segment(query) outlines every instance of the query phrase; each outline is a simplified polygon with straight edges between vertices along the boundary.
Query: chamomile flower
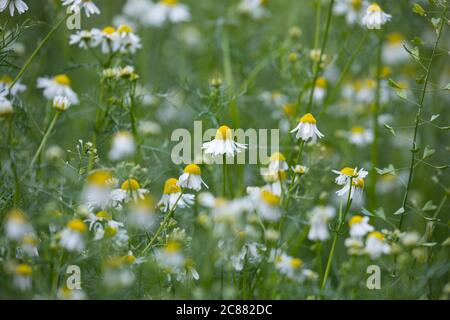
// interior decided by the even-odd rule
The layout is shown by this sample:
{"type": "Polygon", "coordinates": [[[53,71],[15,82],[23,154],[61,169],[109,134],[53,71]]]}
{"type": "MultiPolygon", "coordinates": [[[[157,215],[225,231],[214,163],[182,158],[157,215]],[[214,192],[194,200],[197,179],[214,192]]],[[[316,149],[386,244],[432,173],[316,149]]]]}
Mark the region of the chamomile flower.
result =
{"type": "Polygon", "coordinates": [[[12,240],[20,240],[26,235],[32,232],[32,226],[28,223],[26,218],[24,214],[21,210],[17,209],[12,209],[8,214],[6,218],[5,229],[7,237],[12,240]]]}
{"type": "Polygon", "coordinates": [[[335,179],[336,184],[341,185],[348,184],[349,180],[352,179],[364,179],[368,174],[369,173],[362,168],[359,171],[357,168],[345,167],[339,171],[335,170],[331,171],[339,176],[335,179]]]}
{"type": "Polygon", "coordinates": [[[88,228],[85,223],[81,220],[77,219],[72,219],[74,220],[69,221],[65,229],[62,230],[60,236],[60,245],[66,249],[66,250],[76,252],[80,252],[84,249],[85,245],[84,236],[88,228]]]}
{"type": "Polygon", "coordinates": [[[118,131],[114,136],[112,141],[112,145],[108,155],[111,160],[116,161],[121,160],[134,154],[136,148],[134,139],[132,134],[126,131],[118,131]]]}
{"type": "Polygon", "coordinates": [[[346,239],[345,240],[345,245],[347,248],[349,256],[350,255],[360,255],[364,254],[364,244],[362,239],[360,238],[356,238],[350,237],[346,239]]]}
{"type": "Polygon", "coordinates": [[[386,23],[391,20],[392,16],[390,14],[386,14],[377,3],[371,3],[373,4],[369,5],[367,9],[365,14],[362,19],[362,24],[366,26],[369,29],[380,29],[382,25],[386,23]]]}
{"type": "Polygon", "coordinates": [[[350,193],[350,199],[352,199],[356,201],[357,202],[361,202],[363,198],[363,192],[365,184],[365,183],[364,179],[360,178],[354,178],[356,179],[352,179],[352,185],[346,184],[339,190],[335,193],[340,197],[347,198],[348,194],[349,191],[350,193]]]}
{"type": "Polygon", "coordinates": [[[128,216],[128,220],[131,225],[137,228],[147,230],[155,225],[157,218],[156,219],[155,209],[156,203],[153,197],[149,194],[145,194],[143,198],[136,201],[132,203],[131,207],[129,209],[128,216]]]}
{"type": "Polygon", "coordinates": [[[130,26],[126,25],[120,25],[117,29],[113,35],[113,39],[112,46],[114,51],[118,50],[123,53],[134,53],[141,48],[141,41],[139,37],[135,34],[130,26]]]}
{"type": "Polygon", "coordinates": [[[69,6],[70,10],[74,12],[80,12],[82,8],[83,9],[85,13],[86,17],[90,18],[89,17],[94,14],[100,14],[100,11],[93,1],[89,0],[62,0],[62,5],[65,6],[69,6]]]}
{"type": "Polygon", "coordinates": [[[315,141],[319,138],[319,139],[323,137],[324,136],[318,129],[316,125],[317,121],[311,113],[307,113],[299,119],[299,123],[298,124],[294,129],[289,132],[293,133],[296,132],[296,137],[297,139],[301,139],[306,142],[306,141],[310,140],[315,141]]]}
{"type": "Polygon", "coordinates": [[[71,104],[70,100],[65,96],[55,96],[53,100],[53,107],[57,110],[62,112],[66,111],[70,108],[71,104]]]}
{"type": "Polygon", "coordinates": [[[281,171],[286,171],[288,168],[288,164],[287,164],[285,156],[281,153],[280,152],[276,152],[271,155],[271,156],[269,160],[269,171],[275,172],[277,173],[281,171]]]}
{"type": "Polygon", "coordinates": [[[37,249],[38,241],[36,237],[33,233],[30,233],[26,235],[21,239],[21,244],[20,248],[23,253],[30,257],[35,257],[39,256],[38,247],[37,249]]]}
{"type": "Polygon", "coordinates": [[[144,23],[151,26],[159,27],[163,26],[167,22],[173,23],[175,24],[183,22],[189,21],[191,17],[189,9],[187,5],[179,3],[179,0],[161,0],[153,5],[147,13],[143,20],[144,23]]]}
{"type": "Polygon", "coordinates": [[[310,222],[310,229],[308,235],[308,239],[314,241],[326,241],[329,237],[329,232],[328,223],[335,215],[335,208],[328,206],[318,206],[311,210],[309,224],[310,222]]]}
{"type": "Polygon", "coordinates": [[[366,241],[365,250],[373,260],[378,258],[383,254],[389,254],[390,252],[390,247],[386,242],[385,238],[383,234],[377,231],[374,231],[368,234],[366,241]]]}
{"type": "Polygon", "coordinates": [[[316,103],[322,103],[325,97],[326,93],[327,84],[327,80],[323,77],[320,77],[316,80],[315,85],[314,94],[313,98],[316,103]]]}
{"type": "Polygon", "coordinates": [[[6,91],[2,92],[0,92],[0,117],[5,117],[10,115],[13,114],[14,110],[11,101],[9,100],[5,97],[6,93],[6,91]],[[5,95],[3,95],[4,92],[5,95]]]}
{"type": "Polygon", "coordinates": [[[64,74],[58,74],[52,78],[44,77],[38,78],[37,83],[37,87],[43,89],[43,93],[45,97],[49,100],[53,100],[56,96],[63,96],[67,97],[72,104],[78,104],[79,102],[77,94],[70,88],[71,82],[70,78],[64,74]]]}
{"type": "Polygon", "coordinates": [[[336,15],[340,15],[345,16],[346,21],[350,26],[361,21],[362,16],[364,12],[364,8],[367,7],[367,0],[336,0],[335,4],[333,8],[333,13],[336,15]]]}
{"type": "Polygon", "coordinates": [[[112,187],[115,183],[111,171],[102,169],[92,171],[88,176],[86,183],[81,196],[83,202],[92,213],[98,210],[104,210],[111,205],[112,201],[111,197],[111,193],[112,187]]]}
{"type": "Polygon", "coordinates": [[[411,247],[416,246],[419,242],[421,237],[419,233],[415,231],[411,231],[413,232],[407,232],[403,233],[400,235],[400,239],[402,244],[407,247],[411,247]]]}
{"type": "Polygon", "coordinates": [[[15,287],[21,291],[25,291],[31,289],[32,283],[32,276],[33,270],[31,266],[27,264],[19,264],[14,268],[13,283],[14,287],[15,287]]]}
{"type": "Polygon", "coordinates": [[[282,108],[285,104],[289,103],[288,102],[288,97],[281,92],[276,90],[274,91],[265,91],[261,93],[259,97],[262,102],[269,107],[273,107],[273,106],[282,108]]]}
{"type": "Polygon", "coordinates": [[[387,35],[387,43],[383,44],[382,53],[383,61],[388,64],[394,64],[401,63],[407,61],[410,57],[409,53],[405,49],[403,46],[405,39],[400,33],[396,32],[392,32],[387,35]]]}
{"type": "Polygon", "coordinates": [[[132,200],[136,202],[140,199],[142,200],[149,191],[146,189],[142,188],[137,180],[133,178],[129,178],[122,183],[120,188],[112,190],[111,194],[111,198],[115,201],[120,202],[128,202],[132,200]]]}
{"type": "Polygon", "coordinates": [[[290,256],[285,253],[282,253],[282,254],[275,257],[275,265],[276,269],[278,269],[280,273],[286,276],[291,279],[298,279],[299,275],[301,275],[300,270],[301,266],[303,265],[303,261],[302,260],[298,258],[294,258],[290,256]]]}
{"type": "Polygon", "coordinates": [[[117,51],[121,46],[117,31],[114,27],[110,26],[106,26],[101,30],[95,28],[91,30],[91,34],[92,38],[91,47],[100,46],[100,49],[103,54],[107,54],[113,51],[117,51]]]}
{"type": "Polygon", "coordinates": [[[286,171],[278,171],[268,170],[264,168],[263,167],[261,174],[264,180],[267,184],[263,188],[278,196],[281,196],[282,190],[282,186],[283,182],[286,178],[286,171]]]}
{"type": "Polygon", "coordinates": [[[124,247],[127,243],[129,238],[127,230],[124,227],[124,223],[110,219],[103,223],[96,223],[93,228],[95,235],[93,240],[109,239],[112,243],[118,247],[124,247]]]}
{"type": "Polygon", "coordinates": [[[309,169],[308,167],[301,165],[297,165],[294,167],[292,167],[292,171],[297,175],[301,175],[300,176],[305,174],[308,173],[309,169]]]}
{"type": "Polygon", "coordinates": [[[373,226],[372,226],[367,222],[369,222],[369,218],[358,215],[354,215],[349,221],[350,232],[350,236],[353,238],[359,238],[359,239],[366,235],[368,233],[374,230],[373,226]]]}
{"type": "Polygon", "coordinates": [[[241,0],[241,1],[238,6],[238,10],[240,13],[248,16],[255,20],[259,20],[263,18],[268,17],[270,14],[268,10],[267,9],[267,0],[241,0]]]}
{"type": "Polygon", "coordinates": [[[24,85],[19,82],[21,81],[17,81],[11,89],[11,84],[13,83],[14,79],[8,75],[5,75],[0,78],[0,93],[5,92],[5,95],[9,94],[14,97],[14,96],[25,91],[27,87],[24,85]]]}
{"type": "Polygon", "coordinates": [[[357,146],[363,146],[369,144],[373,141],[373,135],[372,131],[371,131],[359,126],[354,126],[356,127],[352,127],[349,133],[347,133],[348,141],[352,144],[356,145],[357,146]]]}
{"type": "Polygon", "coordinates": [[[170,240],[163,248],[156,251],[155,254],[157,260],[162,266],[170,271],[184,266],[185,259],[182,250],[182,246],[178,241],[170,240]]]}
{"type": "Polygon", "coordinates": [[[208,187],[204,182],[201,177],[201,170],[199,166],[195,164],[188,164],[184,169],[184,173],[179,177],[178,181],[178,185],[183,188],[192,189],[196,191],[200,191],[202,186],[202,183],[207,189],[208,187]]]}
{"type": "Polygon", "coordinates": [[[92,30],[82,30],[78,31],[74,34],[70,35],[69,44],[69,45],[73,45],[78,44],[79,47],[83,49],[87,49],[95,47],[99,42],[99,37],[95,38],[92,30]]]}
{"type": "Polygon", "coordinates": [[[86,295],[84,291],[80,289],[70,289],[65,286],[65,287],[59,289],[57,294],[57,298],[60,300],[82,300],[86,299],[86,295]]]}
{"type": "Polygon", "coordinates": [[[165,183],[162,197],[158,204],[158,206],[162,208],[162,210],[166,212],[166,211],[173,210],[177,207],[183,208],[188,207],[194,203],[194,195],[188,194],[183,194],[181,188],[178,184],[178,180],[174,178],[168,178],[165,183]]]}
{"type": "Polygon", "coordinates": [[[281,197],[265,189],[256,188],[250,191],[250,199],[252,200],[255,207],[262,220],[271,221],[277,221],[281,216],[280,208],[279,207],[281,201],[281,197]]]}
{"type": "Polygon", "coordinates": [[[28,10],[28,7],[26,3],[22,0],[0,0],[0,12],[2,12],[8,8],[9,6],[9,12],[11,16],[14,16],[14,13],[16,9],[19,14],[21,14],[28,10]]]}
{"type": "Polygon", "coordinates": [[[223,125],[223,126],[219,127],[216,132],[215,139],[209,142],[203,144],[202,148],[206,154],[211,154],[215,156],[219,155],[223,155],[225,154],[229,156],[233,156],[237,153],[241,152],[243,148],[245,150],[247,145],[235,142],[233,138],[233,133],[231,129],[227,126],[223,125]]]}

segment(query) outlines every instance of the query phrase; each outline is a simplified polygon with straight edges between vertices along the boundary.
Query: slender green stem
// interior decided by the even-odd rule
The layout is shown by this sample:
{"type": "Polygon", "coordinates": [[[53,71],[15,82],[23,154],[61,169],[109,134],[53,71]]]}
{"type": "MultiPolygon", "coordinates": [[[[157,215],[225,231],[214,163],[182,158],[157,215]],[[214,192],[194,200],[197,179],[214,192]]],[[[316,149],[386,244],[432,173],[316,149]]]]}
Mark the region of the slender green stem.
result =
{"type": "Polygon", "coordinates": [[[163,230],[172,217],[176,208],[178,203],[182,197],[183,193],[183,191],[182,191],[174,204],[167,214],[163,221],[161,223],[159,227],[149,242],[146,247],[142,250],[140,255],[143,256],[151,247],[156,240],[159,235],[163,230]]]}
{"type": "MultiPolygon", "coordinates": [[[[411,150],[411,159],[410,163],[408,180],[402,204],[402,208],[404,209],[406,205],[408,198],[409,192],[411,185],[415,164],[417,149],[417,142],[418,130],[422,112],[424,102],[429,80],[430,72],[433,61],[438,45],[440,39],[442,34],[444,25],[446,22],[445,16],[447,7],[445,7],[441,17],[441,21],[436,41],[433,48],[432,52],[425,75],[425,79],[422,90],[415,120],[414,134],[413,139],[411,150]]],[[[404,211],[400,217],[399,225],[398,229],[401,230],[404,217],[404,211]]]]}
{"type": "MultiPolygon", "coordinates": [[[[222,29],[222,34],[221,45],[223,60],[223,66],[225,82],[228,91],[229,89],[233,94],[234,88],[234,82],[233,77],[231,60],[229,39],[227,31],[225,26],[223,24],[222,29]]],[[[239,127],[239,112],[237,104],[236,98],[232,98],[229,105],[229,110],[231,118],[235,127],[239,127]]]]}
{"type": "Polygon", "coordinates": [[[226,160],[226,156],[224,153],[223,158],[222,171],[223,179],[223,183],[222,196],[225,197],[226,195],[226,181],[227,173],[226,160]]]}
{"type": "MultiPolygon", "coordinates": [[[[350,208],[352,200],[351,196],[352,192],[352,187],[353,179],[352,177],[349,181],[349,188],[346,206],[343,215],[341,210],[340,209],[337,228],[333,231],[335,232],[333,240],[326,267],[321,287],[323,291],[324,287],[325,288],[330,271],[333,258],[338,238],[339,238],[340,232],[341,229],[345,221],[345,218],[350,208]]],[[[341,208],[342,210],[342,205],[341,208]]]]}
{"type": "Polygon", "coordinates": [[[310,112],[312,107],[315,89],[315,84],[318,78],[319,72],[321,68],[321,64],[323,55],[325,50],[328,38],[329,30],[331,22],[333,8],[334,4],[334,0],[330,0],[329,8],[328,9],[326,25],[322,42],[320,50],[318,62],[314,64],[312,87],[310,92],[309,101],[307,106],[306,113],[310,112]]]}
{"type": "Polygon", "coordinates": [[[30,65],[39,52],[52,36],[59,27],[66,19],[69,15],[67,13],[62,19],[58,21],[55,25],[45,37],[38,46],[33,52],[12,82],[9,88],[11,90],[13,87],[19,80],[23,75],[30,65]]]}
{"type": "Polygon", "coordinates": [[[50,124],[45,133],[37,150],[34,156],[33,157],[29,167],[29,171],[31,171],[35,164],[41,152],[47,141],[49,136],[55,125],[61,113],[60,111],[56,111],[56,112],[50,124]]]}
{"type": "Polygon", "coordinates": [[[13,202],[14,206],[17,206],[20,196],[20,185],[19,176],[18,178],[16,163],[14,158],[13,137],[13,130],[14,128],[12,116],[8,116],[8,145],[10,149],[9,151],[9,155],[11,167],[13,174],[14,181],[15,185],[15,190],[13,198],[13,202]]]}

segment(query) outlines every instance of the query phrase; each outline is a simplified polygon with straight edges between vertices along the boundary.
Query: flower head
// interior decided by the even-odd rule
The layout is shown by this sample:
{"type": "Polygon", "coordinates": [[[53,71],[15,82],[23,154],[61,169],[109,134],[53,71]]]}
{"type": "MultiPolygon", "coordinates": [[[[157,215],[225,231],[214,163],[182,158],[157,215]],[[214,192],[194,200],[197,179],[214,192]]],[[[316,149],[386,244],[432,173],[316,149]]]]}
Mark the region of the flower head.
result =
{"type": "Polygon", "coordinates": [[[366,13],[363,17],[362,20],[362,24],[366,26],[369,29],[380,29],[382,25],[383,25],[389,21],[390,21],[392,16],[390,14],[386,14],[377,3],[373,3],[367,7],[366,13]]]}
{"type": "Polygon", "coordinates": [[[231,129],[227,126],[223,125],[223,126],[219,127],[216,132],[215,139],[209,142],[203,144],[202,149],[204,149],[206,154],[211,154],[215,156],[220,155],[225,155],[232,156],[246,148],[245,144],[236,143],[233,139],[233,134],[231,129]]]}
{"type": "Polygon", "coordinates": [[[199,166],[195,164],[188,164],[184,169],[184,170],[183,174],[179,177],[178,184],[180,186],[184,188],[192,189],[196,191],[200,191],[201,189],[202,183],[206,188],[207,186],[204,182],[201,177],[201,170],[199,166]]]}
{"type": "Polygon", "coordinates": [[[298,124],[291,132],[292,133],[297,132],[296,134],[296,138],[305,141],[311,140],[314,141],[323,137],[324,135],[318,130],[316,125],[317,121],[311,113],[307,113],[299,119],[299,123],[298,124]]]}

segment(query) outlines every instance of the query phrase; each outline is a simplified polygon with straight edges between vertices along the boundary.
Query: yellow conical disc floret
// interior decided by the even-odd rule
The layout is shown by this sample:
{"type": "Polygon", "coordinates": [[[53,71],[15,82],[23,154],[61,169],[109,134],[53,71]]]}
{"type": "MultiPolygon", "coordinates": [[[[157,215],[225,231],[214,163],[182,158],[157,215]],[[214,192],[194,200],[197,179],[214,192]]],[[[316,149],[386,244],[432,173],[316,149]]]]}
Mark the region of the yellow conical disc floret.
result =
{"type": "Polygon", "coordinates": [[[174,178],[170,178],[166,180],[164,187],[164,194],[171,194],[181,192],[181,188],[177,185],[178,181],[178,180],[174,178]]]}
{"type": "Polygon", "coordinates": [[[366,130],[362,127],[356,126],[357,127],[352,127],[351,130],[352,133],[359,134],[363,133],[366,130]]]}
{"type": "Polygon", "coordinates": [[[67,227],[73,231],[80,232],[78,233],[83,233],[87,231],[87,227],[85,223],[82,220],[78,219],[74,219],[70,221],[69,222],[67,226],[67,227]]]}
{"type": "Polygon", "coordinates": [[[132,33],[133,31],[133,30],[130,26],[126,25],[122,25],[116,30],[120,33],[132,33]]]}
{"type": "Polygon", "coordinates": [[[30,276],[32,273],[32,268],[27,264],[18,264],[15,269],[15,273],[22,276],[30,276]]]}
{"type": "Polygon", "coordinates": [[[61,85],[68,86],[70,86],[71,82],[70,78],[67,75],[63,74],[58,74],[53,78],[55,82],[56,82],[61,85]]]}
{"type": "Polygon", "coordinates": [[[351,0],[351,5],[353,9],[357,11],[361,9],[362,5],[362,0],[351,0]]]}
{"type": "Polygon", "coordinates": [[[116,33],[116,29],[115,28],[111,26],[108,26],[104,28],[103,29],[102,31],[107,34],[110,35],[114,33],[115,31],[116,33]]]}
{"type": "Polygon", "coordinates": [[[13,80],[9,75],[5,75],[0,78],[0,83],[5,83],[9,84],[13,82],[13,80]]]}
{"type": "Polygon", "coordinates": [[[19,222],[25,222],[26,220],[25,216],[21,210],[17,209],[12,209],[8,214],[8,220],[11,220],[19,222]]]}
{"type": "Polygon", "coordinates": [[[185,173],[196,175],[201,175],[201,170],[199,166],[195,164],[190,164],[185,167],[184,172],[185,173]]]}
{"type": "Polygon", "coordinates": [[[387,40],[389,44],[400,44],[404,39],[404,38],[400,33],[396,32],[392,32],[387,35],[387,40]]]}
{"type": "Polygon", "coordinates": [[[299,119],[299,122],[306,123],[316,124],[317,121],[316,120],[312,114],[310,113],[308,113],[306,114],[299,119]]]}
{"type": "Polygon", "coordinates": [[[382,11],[380,6],[376,3],[372,3],[368,8],[367,10],[369,13],[380,12],[382,11]]]}
{"type": "Polygon", "coordinates": [[[327,84],[327,80],[323,77],[321,77],[317,79],[315,85],[320,88],[326,88],[327,84]]]}
{"type": "Polygon", "coordinates": [[[110,220],[112,219],[112,215],[106,211],[102,210],[103,211],[100,211],[96,213],[96,217],[99,219],[110,220]]]}
{"type": "Polygon", "coordinates": [[[303,263],[303,261],[301,259],[297,258],[293,258],[290,262],[291,265],[293,269],[298,269],[303,263]]]}
{"type": "Polygon", "coordinates": [[[358,188],[363,189],[365,185],[364,179],[356,179],[352,182],[353,186],[354,186],[358,188]]]}
{"type": "Polygon", "coordinates": [[[139,189],[140,187],[139,182],[135,179],[128,179],[124,181],[121,186],[121,189],[129,191],[135,191],[139,189]]]}
{"type": "Polygon", "coordinates": [[[270,158],[270,161],[286,161],[286,160],[285,156],[281,153],[280,152],[276,152],[272,154],[270,158]]]}
{"type": "Polygon", "coordinates": [[[385,240],[385,238],[383,234],[381,232],[377,231],[373,231],[368,234],[368,237],[374,237],[379,239],[383,241],[385,240]]]}
{"type": "Polygon", "coordinates": [[[261,198],[262,196],[263,201],[272,206],[274,206],[279,205],[280,201],[280,197],[274,194],[269,191],[265,190],[264,189],[261,193],[261,198]]]}
{"type": "Polygon", "coordinates": [[[98,186],[107,186],[110,182],[113,176],[112,175],[111,171],[101,169],[99,170],[95,170],[91,172],[87,178],[87,182],[90,184],[98,186]]]}
{"type": "Polygon", "coordinates": [[[176,253],[180,251],[181,251],[181,244],[179,242],[175,241],[169,241],[164,248],[164,250],[168,253],[176,253]]]}
{"type": "Polygon", "coordinates": [[[228,140],[232,139],[232,132],[230,128],[228,126],[224,125],[220,127],[217,130],[215,138],[217,139],[228,140]]]}
{"type": "Polygon", "coordinates": [[[174,5],[178,4],[178,0],[162,0],[161,2],[166,5],[170,6],[174,6],[174,5]]]}
{"type": "Polygon", "coordinates": [[[341,173],[347,176],[352,177],[355,175],[355,169],[350,167],[346,167],[340,170],[341,173]]]}
{"type": "Polygon", "coordinates": [[[363,217],[359,215],[356,215],[352,217],[349,221],[349,225],[350,227],[355,224],[360,223],[363,219],[363,217]]]}

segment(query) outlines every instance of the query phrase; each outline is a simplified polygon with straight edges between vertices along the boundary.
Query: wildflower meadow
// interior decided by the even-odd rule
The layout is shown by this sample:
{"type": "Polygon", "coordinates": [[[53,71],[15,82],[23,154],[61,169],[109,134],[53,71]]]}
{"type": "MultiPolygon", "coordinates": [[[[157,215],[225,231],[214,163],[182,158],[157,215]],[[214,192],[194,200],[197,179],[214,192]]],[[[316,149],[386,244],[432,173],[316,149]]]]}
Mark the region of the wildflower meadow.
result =
{"type": "Polygon", "coordinates": [[[241,0],[0,0],[0,299],[243,299],[289,300],[368,299],[450,299],[450,178],[449,174],[450,84],[450,0],[241,0]]]}

